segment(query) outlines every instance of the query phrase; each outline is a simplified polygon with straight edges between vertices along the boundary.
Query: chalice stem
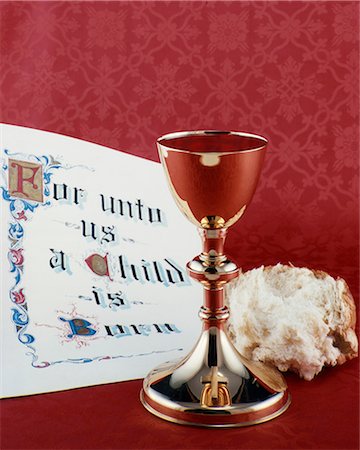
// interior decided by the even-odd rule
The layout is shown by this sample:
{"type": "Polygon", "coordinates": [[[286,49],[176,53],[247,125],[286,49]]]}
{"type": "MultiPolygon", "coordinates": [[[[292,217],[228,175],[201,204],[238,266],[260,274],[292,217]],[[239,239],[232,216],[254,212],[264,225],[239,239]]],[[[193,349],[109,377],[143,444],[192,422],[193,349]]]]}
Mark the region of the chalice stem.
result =
{"type": "Polygon", "coordinates": [[[227,232],[227,229],[219,229],[211,230],[201,229],[199,230],[203,243],[203,251],[199,257],[203,264],[203,278],[196,274],[196,277],[190,269],[190,275],[202,283],[204,287],[204,300],[203,305],[200,310],[200,316],[204,323],[205,328],[216,325],[220,329],[229,316],[228,309],[224,304],[224,285],[231,279],[238,277],[238,269],[235,264],[229,262],[224,254],[224,245],[227,232]],[[228,268],[230,263],[230,273],[219,273],[219,269],[226,265],[228,268]]]}
{"type": "MultiPolygon", "coordinates": [[[[228,308],[224,304],[224,292],[223,287],[216,288],[216,286],[211,287],[207,288],[204,288],[204,302],[200,310],[199,316],[205,321],[205,326],[207,322],[212,322],[217,321],[218,327],[229,317],[228,308]]],[[[211,324],[214,325],[214,323],[211,324]]]]}
{"type": "Polygon", "coordinates": [[[189,262],[187,266],[190,276],[203,284],[204,290],[204,302],[200,312],[200,316],[204,321],[211,320],[213,324],[218,321],[222,322],[228,318],[228,310],[224,303],[224,295],[223,288],[226,283],[238,276],[239,270],[235,264],[227,259],[224,253],[224,245],[227,229],[200,229],[199,231],[203,241],[203,252],[198,256],[189,262]]]}

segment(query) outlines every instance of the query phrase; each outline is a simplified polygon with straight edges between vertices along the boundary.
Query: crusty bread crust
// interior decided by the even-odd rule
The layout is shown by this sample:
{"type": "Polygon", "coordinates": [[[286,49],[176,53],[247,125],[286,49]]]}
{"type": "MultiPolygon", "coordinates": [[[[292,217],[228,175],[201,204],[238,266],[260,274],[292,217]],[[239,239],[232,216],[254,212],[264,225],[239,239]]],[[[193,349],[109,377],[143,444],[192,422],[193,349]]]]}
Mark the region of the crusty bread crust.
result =
{"type": "MultiPolygon", "coordinates": [[[[343,291],[341,294],[341,299],[344,304],[347,305],[350,313],[344,318],[345,320],[337,327],[331,330],[334,341],[334,345],[342,352],[337,359],[337,364],[341,364],[358,356],[358,341],[355,333],[356,319],[356,306],[348,285],[344,279],[337,277],[335,282],[340,293],[341,291],[341,284],[343,284],[343,291]]],[[[324,279],[330,275],[323,271],[310,269],[317,279],[324,279]]]]}
{"type": "Polygon", "coordinates": [[[342,300],[348,307],[350,312],[346,320],[337,330],[333,330],[334,341],[334,345],[340,349],[341,353],[337,360],[338,364],[342,364],[358,356],[358,341],[355,333],[356,319],[356,306],[353,297],[347,284],[343,279],[338,277],[336,281],[337,285],[343,282],[344,288],[341,296],[342,300]]]}

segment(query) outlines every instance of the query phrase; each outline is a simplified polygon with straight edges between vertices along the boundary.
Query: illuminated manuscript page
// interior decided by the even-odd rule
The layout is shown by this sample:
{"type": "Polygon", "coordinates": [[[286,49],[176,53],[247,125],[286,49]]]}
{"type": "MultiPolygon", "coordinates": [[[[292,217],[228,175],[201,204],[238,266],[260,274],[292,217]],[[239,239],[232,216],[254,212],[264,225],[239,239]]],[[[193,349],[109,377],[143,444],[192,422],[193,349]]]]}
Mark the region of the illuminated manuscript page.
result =
{"type": "Polygon", "coordinates": [[[1,388],[3,397],[32,394],[144,377],[157,364],[183,356],[193,345],[200,331],[197,313],[201,300],[201,288],[189,279],[185,269],[185,263],[200,251],[200,240],[195,229],[177,209],[167,186],[162,168],[159,164],[87,142],[48,132],[3,124],[1,128],[2,188],[1,211],[1,307],[2,333],[1,388]]]}

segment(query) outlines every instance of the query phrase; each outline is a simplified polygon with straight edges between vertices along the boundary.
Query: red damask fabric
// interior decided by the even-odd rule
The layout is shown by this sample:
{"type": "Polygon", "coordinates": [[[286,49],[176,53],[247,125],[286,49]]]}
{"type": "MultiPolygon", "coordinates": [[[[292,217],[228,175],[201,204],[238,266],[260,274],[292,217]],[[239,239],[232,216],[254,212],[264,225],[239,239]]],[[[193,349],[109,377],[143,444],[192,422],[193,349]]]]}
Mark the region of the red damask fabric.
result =
{"type": "MultiPolygon", "coordinates": [[[[0,121],[70,135],[154,160],[158,159],[154,143],[157,137],[166,132],[189,129],[230,129],[259,133],[271,140],[260,184],[246,215],[230,231],[226,250],[244,269],[280,261],[321,269],[346,279],[358,304],[359,234],[359,123],[359,3],[355,1],[229,2],[216,1],[126,2],[0,2],[0,62],[0,121]]],[[[137,400],[140,382],[133,382],[3,401],[3,448],[98,448],[194,448],[287,448],[358,449],[358,364],[354,360],[339,368],[328,369],[311,383],[288,376],[293,402],[288,412],[278,419],[255,428],[222,431],[184,428],[159,421],[144,411],[137,400]]]]}

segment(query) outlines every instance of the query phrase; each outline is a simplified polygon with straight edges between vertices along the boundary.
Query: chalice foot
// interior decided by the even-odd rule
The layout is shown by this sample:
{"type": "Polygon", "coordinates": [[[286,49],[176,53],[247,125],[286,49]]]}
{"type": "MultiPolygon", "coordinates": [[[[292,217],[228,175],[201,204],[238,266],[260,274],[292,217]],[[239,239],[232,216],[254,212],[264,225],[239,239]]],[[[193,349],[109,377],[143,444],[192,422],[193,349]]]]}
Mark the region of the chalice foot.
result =
{"type": "Polygon", "coordinates": [[[233,427],[253,425],[268,421],[282,414],[288,407],[290,403],[290,397],[287,390],[278,392],[267,386],[258,376],[251,372],[244,361],[234,349],[225,332],[215,329],[210,329],[203,333],[194,350],[183,361],[166,363],[152,370],[146,378],[141,393],[141,400],[146,409],[156,416],[174,423],[207,427],[233,427]],[[213,346],[221,346],[221,350],[217,356],[226,351],[227,357],[232,359],[230,368],[224,364],[219,366],[215,361],[206,361],[214,357],[213,346]],[[201,368],[194,375],[194,366],[198,366],[201,361],[201,368]]]}

